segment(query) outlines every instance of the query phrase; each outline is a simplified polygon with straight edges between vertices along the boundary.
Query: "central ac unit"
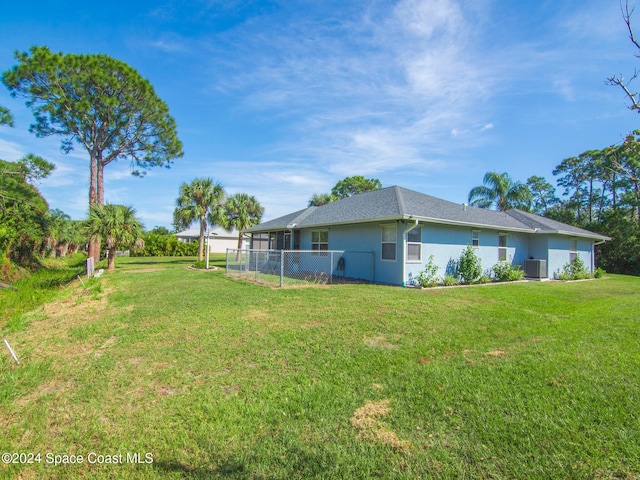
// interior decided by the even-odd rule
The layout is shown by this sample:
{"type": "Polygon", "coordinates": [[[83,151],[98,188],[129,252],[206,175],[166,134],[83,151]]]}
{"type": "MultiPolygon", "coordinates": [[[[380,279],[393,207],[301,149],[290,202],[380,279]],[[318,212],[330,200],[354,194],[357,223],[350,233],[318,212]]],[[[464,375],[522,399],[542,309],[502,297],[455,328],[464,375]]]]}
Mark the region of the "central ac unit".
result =
{"type": "Polygon", "coordinates": [[[547,264],[546,260],[536,259],[529,259],[525,261],[525,277],[534,278],[547,278],[547,264]]]}

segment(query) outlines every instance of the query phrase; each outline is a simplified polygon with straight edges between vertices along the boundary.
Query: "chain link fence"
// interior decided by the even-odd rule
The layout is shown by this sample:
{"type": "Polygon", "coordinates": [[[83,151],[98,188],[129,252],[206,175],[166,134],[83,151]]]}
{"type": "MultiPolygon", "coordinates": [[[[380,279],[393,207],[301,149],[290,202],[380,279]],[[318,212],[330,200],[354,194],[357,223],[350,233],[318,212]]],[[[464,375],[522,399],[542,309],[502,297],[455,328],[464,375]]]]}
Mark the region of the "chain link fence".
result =
{"type": "Polygon", "coordinates": [[[322,285],[340,283],[356,283],[371,282],[373,278],[373,252],[354,252],[331,250],[322,251],[316,250],[311,251],[303,250],[283,250],[227,249],[226,258],[226,274],[262,284],[283,287],[288,286],[315,285],[322,285]]]}

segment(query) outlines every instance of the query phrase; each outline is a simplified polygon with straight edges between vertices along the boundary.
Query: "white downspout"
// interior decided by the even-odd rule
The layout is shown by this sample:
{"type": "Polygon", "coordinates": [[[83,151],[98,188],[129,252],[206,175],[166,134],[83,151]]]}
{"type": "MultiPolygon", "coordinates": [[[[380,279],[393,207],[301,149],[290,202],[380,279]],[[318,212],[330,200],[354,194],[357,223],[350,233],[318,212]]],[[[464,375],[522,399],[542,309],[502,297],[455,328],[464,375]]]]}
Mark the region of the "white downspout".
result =
{"type": "Polygon", "coordinates": [[[411,231],[419,226],[418,219],[414,219],[415,223],[407,228],[403,231],[402,240],[403,247],[402,248],[402,286],[406,288],[406,265],[407,243],[407,234],[411,231]]]}

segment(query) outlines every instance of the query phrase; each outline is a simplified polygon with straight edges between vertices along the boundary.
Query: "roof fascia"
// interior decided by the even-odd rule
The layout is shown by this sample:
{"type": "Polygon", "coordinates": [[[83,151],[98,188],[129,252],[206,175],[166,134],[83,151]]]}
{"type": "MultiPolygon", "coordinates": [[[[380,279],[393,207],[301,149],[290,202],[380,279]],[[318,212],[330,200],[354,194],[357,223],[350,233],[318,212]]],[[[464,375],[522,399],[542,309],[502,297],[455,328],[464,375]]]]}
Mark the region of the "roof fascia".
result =
{"type": "Polygon", "coordinates": [[[530,233],[534,233],[534,230],[529,228],[522,228],[502,226],[487,224],[442,219],[438,218],[409,215],[404,215],[405,219],[416,219],[424,222],[467,227],[482,228],[489,228],[495,230],[519,232],[530,233]]]}
{"type": "Polygon", "coordinates": [[[540,230],[536,233],[549,234],[554,234],[566,236],[585,238],[596,240],[602,240],[609,241],[613,238],[602,235],[596,234],[591,234],[577,232],[573,232],[560,230],[540,230]]]}

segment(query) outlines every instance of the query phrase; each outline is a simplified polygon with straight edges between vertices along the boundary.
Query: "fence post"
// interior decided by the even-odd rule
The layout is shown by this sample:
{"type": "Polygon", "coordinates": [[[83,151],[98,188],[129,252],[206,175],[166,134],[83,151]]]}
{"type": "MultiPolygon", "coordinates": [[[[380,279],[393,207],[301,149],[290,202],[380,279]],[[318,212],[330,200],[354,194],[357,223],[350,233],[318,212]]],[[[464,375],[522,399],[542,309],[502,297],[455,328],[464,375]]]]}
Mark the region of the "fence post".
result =
{"type": "Polygon", "coordinates": [[[281,250],[280,253],[280,287],[283,287],[284,269],[284,250],[281,250]]]}
{"type": "Polygon", "coordinates": [[[87,277],[88,278],[92,277],[94,272],[94,259],[93,257],[89,257],[86,261],[86,265],[87,277]]]}
{"type": "Polygon", "coordinates": [[[228,276],[230,274],[229,267],[229,248],[226,249],[225,263],[226,263],[225,267],[225,271],[228,276]]]}
{"type": "Polygon", "coordinates": [[[335,252],[331,251],[330,259],[329,280],[329,284],[332,284],[333,275],[334,265],[334,261],[333,263],[334,257],[334,253],[335,252]]]}

